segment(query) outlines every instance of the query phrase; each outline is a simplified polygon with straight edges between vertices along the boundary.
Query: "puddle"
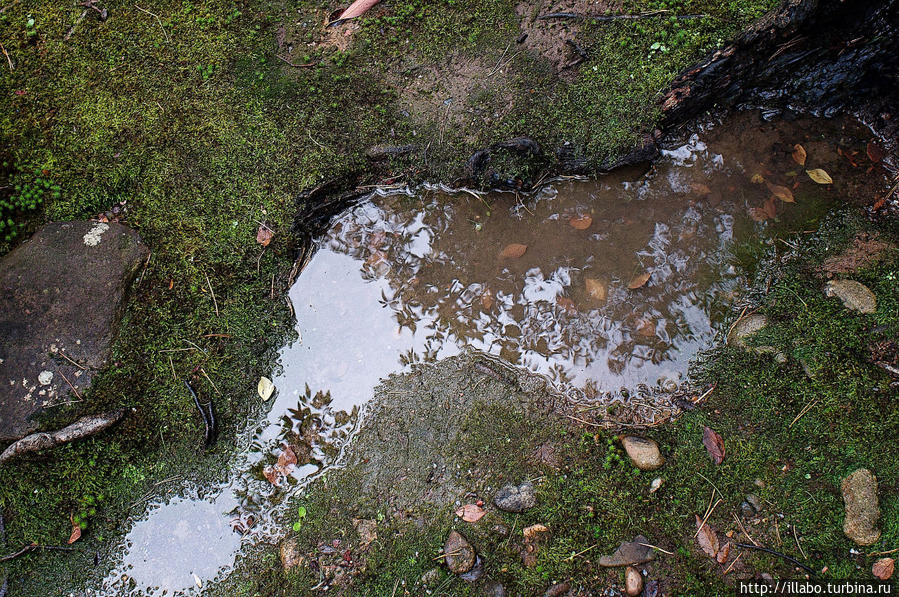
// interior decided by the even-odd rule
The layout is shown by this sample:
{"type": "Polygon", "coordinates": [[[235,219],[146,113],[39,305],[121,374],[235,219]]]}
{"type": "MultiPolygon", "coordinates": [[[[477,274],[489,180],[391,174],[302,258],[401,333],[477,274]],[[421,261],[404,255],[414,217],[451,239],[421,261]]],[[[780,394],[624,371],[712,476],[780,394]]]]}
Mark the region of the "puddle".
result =
{"type": "Polygon", "coordinates": [[[290,293],[300,338],[281,352],[282,374],[274,380],[278,389],[268,414],[244,436],[247,447],[233,459],[229,482],[200,494],[187,490],[167,503],[152,503],[119,548],[119,562],[93,595],[194,593],[232,567],[242,545],[279,537],[278,516],[286,499],[338,460],[379,380],[414,363],[438,360],[468,349],[486,352],[547,377],[560,392],[576,392],[581,398],[626,401],[629,391],[645,386],[658,392],[677,390],[696,352],[712,345],[725,317],[749,282],[735,263],[733,246],[804,228],[841,201],[875,185],[860,165],[870,133],[855,123],[811,121],[763,123],[753,114],[740,114],[724,124],[693,135],[685,145],[666,152],[647,174],[617,173],[592,181],[558,181],[531,196],[454,194],[426,190],[414,195],[373,196],[337,218],[290,293]],[[826,169],[836,184],[818,186],[792,158],[793,144],[801,142],[808,156],[806,167],[826,169]],[[794,204],[772,199],[767,182],[787,188],[773,191],[794,196],[794,204]]]}

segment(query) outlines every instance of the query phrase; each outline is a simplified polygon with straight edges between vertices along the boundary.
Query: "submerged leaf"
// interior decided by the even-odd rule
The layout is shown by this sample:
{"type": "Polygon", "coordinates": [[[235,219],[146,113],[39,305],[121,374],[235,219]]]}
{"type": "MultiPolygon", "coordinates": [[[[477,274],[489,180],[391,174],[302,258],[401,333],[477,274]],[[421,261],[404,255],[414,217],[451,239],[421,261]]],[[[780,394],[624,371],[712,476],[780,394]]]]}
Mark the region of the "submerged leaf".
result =
{"type": "Polygon", "coordinates": [[[719,465],[723,462],[726,453],[723,439],[719,434],[707,426],[704,427],[702,442],[714,462],[719,465]]]}
{"type": "Polygon", "coordinates": [[[289,473],[292,466],[296,465],[298,461],[295,453],[289,446],[285,445],[281,453],[278,457],[276,468],[285,475],[289,473]]]}
{"type": "Polygon", "coordinates": [[[258,394],[263,401],[267,401],[272,395],[275,389],[275,387],[272,381],[266,377],[262,376],[260,379],[257,386],[257,390],[258,394]]]}
{"type": "Polygon", "coordinates": [[[569,221],[570,225],[577,230],[585,230],[591,226],[592,222],[592,217],[586,214],[573,217],[569,221]]]}
{"type": "Polygon", "coordinates": [[[780,185],[775,185],[770,182],[766,183],[768,188],[775,197],[785,202],[791,203],[795,202],[793,194],[791,190],[787,187],[780,185]]]}
{"type": "Polygon", "coordinates": [[[806,170],[806,172],[813,181],[819,184],[831,184],[834,182],[825,170],[821,169],[813,169],[811,170],[806,170]]]}
{"type": "Polygon", "coordinates": [[[492,309],[495,303],[495,299],[491,290],[488,288],[483,291],[480,298],[481,305],[483,309],[488,311],[492,309]]]}
{"type": "Polygon", "coordinates": [[[600,280],[592,278],[585,278],[585,286],[588,294],[594,299],[603,303],[607,298],[607,285],[600,280]]]}
{"type": "Polygon", "coordinates": [[[804,166],[806,162],[807,154],[805,150],[801,144],[795,144],[793,150],[792,157],[795,162],[801,166],[804,166]]]}
{"type": "Polygon", "coordinates": [[[704,552],[712,558],[716,558],[720,548],[719,540],[716,532],[697,515],[695,515],[696,523],[698,531],[697,536],[697,541],[704,552]]]}
{"type": "Polygon", "coordinates": [[[867,144],[866,152],[868,157],[872,162],[877,163],[883,160],[885,156],[885,152],[877,143],[872,141],[867,144]]]}
{"type": "Polygon", "coordinates": [[[511,243],[502,250],[500,257],[504,259],[514,259],[522,257],[525,253],[527,249],[527,245],[518,243],[511,243]]]}
{"type": "Polygon", "coordinates": [[[631,279],[627,287],[632,290],[641,288],[647,283],[651,276],[651,272],[645,272],[642,274],[638,275],[631,279]]]}

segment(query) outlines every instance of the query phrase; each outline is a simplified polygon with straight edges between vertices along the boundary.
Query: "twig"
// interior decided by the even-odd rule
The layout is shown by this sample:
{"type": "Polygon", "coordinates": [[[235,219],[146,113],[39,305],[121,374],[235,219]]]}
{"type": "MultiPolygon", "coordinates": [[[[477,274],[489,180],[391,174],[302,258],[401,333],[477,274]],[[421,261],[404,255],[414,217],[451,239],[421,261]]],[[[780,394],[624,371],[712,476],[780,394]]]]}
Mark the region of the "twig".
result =
{"type": "Polygon", "coordinates": [[[790,428],[802,417],[806,414],[819,402],[818,397],[805,406],[796,416],[788,427],[790,428]]]}
{"type": "Polygon", "coordinates": [[[68,41],[78,26],[85,18],[89,11],[87,8],[81,14],[79,18],[73,26],[72,26],[64,37],[64,41],[68,41]]]}
{"type": "Polygon", "coordinates": [[[64,374],[60,368],[58,371],[62,377],[66,382],[72,390],[79,401],[83,398],[75,387],[64,374]]]}
{"type": "Polygon", "coordinates": [[[639,545],[651,548],[668,555],[675,555],[674,553],[666,550],[658,546],[652,544],[644,543],[638,543],[638,546],[639,545]]]}
{"type": "Polygon", "coordinates": [[[590,422],[571,415],[565,414],[566,417],[583,424],[595,427],[601,427],[601,425],[599,424],[590,422]]]}
{"type": "Polygon", "coordinates": [[[147,14],[152,16],[156,19],[164,34],[167,43],[170,43],[170,39],[167,33],[159,16],[147,10],[135,5],[135,8],[147,14]]]}
{"type": "Polygon", "coordinates": [[[75,361],[60,351],[60,352],[55,353],[57,354],[65,359],[75,366],[82,370],[86,370],[89,368],[88,367],[80,364],[75,361]]]}
{"type": "Polygon", "coordinates": [[[207,374],[202,366],[201,368],[200,366],[200,371],[204,376],[216,392],[217,394],[222,395],[218,388],[207,374]]]}
{"type": "Polygon", "coordinates": [[[169,355],[171,354],[167,355],[169,360],[174,381],[177,381],[177,377],[173,363],[173,361],[171,355],[169,355]]]}
{"type": "Polygon", "coordinates": [[[733,513],[733,517],[739,526],[744,535],[747,537],[754,546],[758,547],[758,543],[753,539],[737,516],[733,513]]]}
{"type": "Polygon", "coordinates": [[[0,43],[0,49],[6,57],[8,62],[9,66],[11,72],[15,70],[14,64],[9,55],[7,51],[3,45],[1,41],[0,43]]]}
{"type": "Polygon", "coordinates": [[[40,545],[32,543],[13,553],[0,557],[0,562],[2,562],[10,560],[37,549],[51,550],[68,551],[73,551],[77,548],[66,546],[62,546],[40,545]]]}
{"type": "Polygon", "coordinates": [[[210,281],[208,277],[204,271],[204,276],[206,279],[213,301],[215,309],[216,315],[218,317],[220,317],[219,311],[216,298],[210,281]]]}
{"type": "MultiPolygon", "coordinates": [[[[594,22],[604,22],[620,20],[636,20],[661,16],[670,12],[667,10],[659,10],[650,12],[634,14],[604,15],[585,15],[569,12],[559,12],[538,16],[536,20],[562,19],[587,20],[594,22]]],[[[678,19],[692,19],[706,17],[706,14],[690,14],[686,15],[674,15],[678,19]]]]}
{"type": "Polygon", "coordinates": [[[741,552],[733,561],[723,573],[724,574],[721,575],[726,576],[729,572],[736,564],[742,556],[741,552]]]}
{"type": "Polygon", "coordinates": [[[795,540],[802,556],[807,559],[807,556],[804,551],[799,540],[795,525],[791,525],[794,537],[795,540]]]}
{"type": "Polygon", "coordinates": [[[714,510],[722,501],[722,499],[719,499],[711,506],[702,522],[698,528],[694,537],[695,539],[699,534],[707,522],[714,510]]]}
{"type": "Polygon", "coordinates": [[[813,569],[790,556],[769,548],[757,545],[738,543],[737,542],[736,547],[746,549],[752,549],[775,555],[803,569],[814,577],[818,574],[813,569]]]}
{"type": "Polygon", "coordinates": [[[893,553],[899,552],[899,548],[892,549],[892,550],[877,552],[872,552],[866,555],[869,557],[879,556],[892,554],[893,553]]]}
{"type": "Polygon", "coordinates": [[[214,441],[216,433],[216,423],[214,415],[213,404],[211,400],[205,405],[201,404],[196,393],[188,380],[182,380],[192,396],[193,400],[203,419],[205,427],[205,446],[211,445],[214,441]]]}
{"type": "Polygon", "coordinates": [[[595,544],[579,552],[573,554],[567,558],[566,557],[566,561],[573,561],[575,557],[581,556],[583,554],[593,549],[599,545],[595,544]]]}
{"type": "Polygon", "coordinates": [[[899,368],[894,367],[886,363],[878,361],[874,364],[880,367],[892,374],[899,376],[899,368]]]}
{"type": "Polygon", "coordinates": [[[152,251],[149,254],[137,283],[138,287],[140,285],[145,274],[153,254],[152,251]]]}

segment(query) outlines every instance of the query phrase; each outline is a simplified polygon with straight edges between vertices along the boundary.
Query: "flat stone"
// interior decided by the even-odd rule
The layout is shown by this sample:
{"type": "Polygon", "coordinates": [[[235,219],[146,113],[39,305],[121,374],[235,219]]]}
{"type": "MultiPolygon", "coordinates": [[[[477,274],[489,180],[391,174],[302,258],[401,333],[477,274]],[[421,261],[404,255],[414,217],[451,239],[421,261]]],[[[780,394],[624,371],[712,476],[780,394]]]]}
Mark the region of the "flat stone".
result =
{"type": "Polygon", "coordinates": [[[759,314],[752,314],[740,319],[728,334],[726,343],[730,346],[740,348],[747,348],[746,339],[758,332],[768,324],[768,320],[766,316],[759,314]]]}
{"type": "Polygon", "coordinates": [[[506,597],[507,593],[503,585],[497,581],[487,581],[484,586],[482,591],[483,597],[506,597]]]}
{"type": "Polygon", "coordinates": [[[283,540],[280,546],[280,559],[282,567],[285,571],[289,571],[303,565],[305,559],[299,549],[296,539],[291,538],[283,540]]]}
{"type": "Polygon", "coordinates": [[[859,545],[864,546],[872,545],[881,537],[881,531],[877,527],[880,514],[877,491],[878,487],[876,478],[869,469],[858,469],[841,481],[841,488],[846,514],[843,529],[845,535],[859,545]]]}
{"type": "Polygon", "coordinates": [[[437,568],[432,568],[423,574],[420,579],[421,584],[426,587],[434,587],[439,583],[440,579],[440,570],[437,568]]]}
{"type": "Polygon", "coordinates": [[[665,460],[660,451],[658,445],[655,441],[650,439],[632,436],[629,436],[622,439],[622,445],[634,465],[641,470],[648,471],[655,470],[664,465],[665,460]]]}
{"type": "Polygon", "coordinates": [[[125,294],[136,272],[148,257],[148,250],[135,232],[120,224],[74,221],[46,224],[33,236],[0,260],[0,442],[18,439],[37,429],[36,417],[47,407],[65,400],[73,385],[81,393],[88,387],[93,373],[105,364],[122,315],[125,294]],[[82,365],[77,367],[61,355],[82,365]]]}
{"type": "Polygon", "coordinates": [[[494,504],[501,510],[509,512],[520,513],[532,508],[536,505],[536,494],[534,486],[529,482],[525,482],[519,485],[508,485],[501,488],[494,497],[494,504]]]}
{"type": "Polygon", "coordinates": [[[625,592],[630,597],[637,597],[642,593],[644,581],[641,572],[632,566],[627,566],[625,574],[625,592]]]}
{"type": "Polygon", "coordinates": [[[543,597],[562,597],[570,592],[570,584],[566,582],[558,583],[553,585],[546,590],[543,597]]]}
{"type": "Polygon", "coordinates": [[[613,555],[601,556],[599,560],[599,565],[603,567],[613,567],[632,566],[644,563],[653,560],[655,556],[654,550],[646,545],[650,541],[644,536],[640,535],[635,538],[633,542],[623,542],[613,555]]]}
{"type": "Polygon", "coordinates": [[[444,545],[444,553],[447,566],[454,574],[460,575],[471,571],[475,564],[476,558],[476,554],[474,549],[471,545],[461,534],[456,531],[451,531],[444,545]]]}
{"type": "Polygon", "coordinates": [[[830,297],[836,297],[840,299],[847,308],[865,314],[875,313],[877,309],[877,302],[876,297],[871,290],[859,282],[852,280],[841,279],[839,280],[832,280],[827,283],[825,290],[825,294],[830,297]]]}

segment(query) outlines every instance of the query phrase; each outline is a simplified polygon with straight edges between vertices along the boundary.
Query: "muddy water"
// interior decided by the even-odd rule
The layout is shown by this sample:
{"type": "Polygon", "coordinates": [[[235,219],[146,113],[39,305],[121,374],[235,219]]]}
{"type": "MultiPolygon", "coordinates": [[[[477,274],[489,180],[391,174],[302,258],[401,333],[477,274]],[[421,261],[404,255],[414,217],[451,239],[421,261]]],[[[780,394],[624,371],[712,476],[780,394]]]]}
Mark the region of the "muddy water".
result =
{"type": "Polygon", "coordinates": [[[770,124],[744,113],[717,127],[700,131],[668,152],[646,173],[622,172],[590,181],[557,181],[531,196],[452,194],[430,191],[373,196],[343,214],[317,243],[317,250],[290,293],[300,338],[281,352],[282,373],[274,380],[278,389],[266,416],[244,434],[245,449],[235,456],[227,483],[203,490],[185,488],[176,499],[151,504],[116,553],[116,563],[97,595],[192,593],[229,570],[243,545],[279,537],[278,519],[286,499],[337,462],[379,380],[414,363],[437,360],[467,350],[484,351],[545,376],[560,390],[588,399],[623,400],[638,385],[670,392],[683,382],[690,359],[715,341],[725,315],[749,283],[733,256],[735,245],[763,241],[783,232],[803,230],[815,219],[871,183],[851,152],[862,150],[870,134],[852,123],[810,121],[770,124]],[[791,155],[795,143],[803,144],[808,167],[825,169],[836,183],[817,185],[791,155]]]}

